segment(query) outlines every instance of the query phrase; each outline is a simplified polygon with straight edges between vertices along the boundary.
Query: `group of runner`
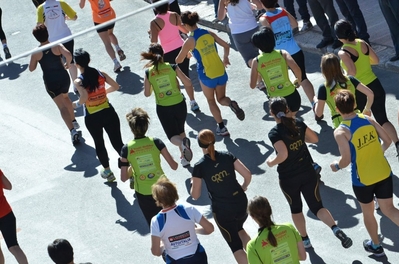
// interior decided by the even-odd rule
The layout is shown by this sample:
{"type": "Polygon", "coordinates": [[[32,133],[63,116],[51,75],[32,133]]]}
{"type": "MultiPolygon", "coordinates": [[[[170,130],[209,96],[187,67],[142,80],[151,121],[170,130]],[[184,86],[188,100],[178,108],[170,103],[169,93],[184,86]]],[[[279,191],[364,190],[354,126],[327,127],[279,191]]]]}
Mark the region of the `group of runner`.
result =
{"type": "MultiPolygon", "coordinates": [[[[192,159],[191,144],[184,131],[187,107],[176,77],[182,81],[189,97],[192,112],[199,110],[188,73],[189,56],[195,57],[200,85],[217,125],[215,133],[208,129],[200,130],[197,143],[205,155],[193,166],[190,194],[195,199],[199,199],[203,178],[211,199],[214,219],[238,263],[261,263],[280,258],[271,250],[287,242],[290,257],[295,263],[306,258],[304,249],[312,246],[307,234],[300,193],[304,197],[312,213],[329,226],[344,248],[351,247],[352,241],[336,224],[329,211],[323,206],[319,191],[319,175],[305,142],[316,143],[319,137],[295,116],[302,102],[296,86],[302,86],[313,107],[316,120],[322,119],[325,102],[330,107],[336,139],[342,156],[339,161],[331,164],[333,172],[352,164],[354,192],[362,208],[366,227],[372,239],[364,241],[364,248],[376,256],[382,256],[384,252],[378,239],[372,207],[374,196],[378,199],[382,212],[399,225],[399,212],[392,204],[392,173],[382,153],[393,140],[398,150],[399,141],[396,131],[385,115],[385,91],[369,66],[378,62],[378,58],[367,42],[357,39],[351,25],[342,19],[336,23],[335,30],[340,41],[344,44],[338,56],[330,54],[323,55],[321,67],[326,82],[320,86],[316,97],[313,86],[306,75],[304,54],[294,40],[292,31],[297,25],[295,19],[283,9],[276,6],[277,0],[260,0],[267,12],[260,18],[261,30],[253,28],[247,12],[243,12],[248,20],[239,20],[238,6],[247,11],[252,9],[248,1],[220,1],[220,6],[226,8],[234,26],[233,39],[247,66],[251,68],[250,87],[262,89],[269,98],[271,116],[275,119],[276,125],[268,134],[277,155],[267,159],[267,166],[277,166],[281,188],[288,201],[295,226],[274,224],[271,218],[271,208],[266,197],[256,197],[248,203],[245,192],[251,180],[251,172],[232,153],[214,150],[215,134],[225,136],[229,134],[216,101],[222,105],[230,107],[240,121],[245,119],[245,114],[236,101],[226,96],[227,74],[225,68],[229,63],[230,45],[212,32],[198,27],[199,15],[195,12],[173,12],[166,3],[154,9],[156,16],[150,23],[150,45],[147,51],[141,53],[142,59],[147,61],[144,82],[144,96],[150,96],[154,92],[158,117],[169,140],[180,149],[180,161],[183,167],[189,166],[192,159]],[[260,226],[259,235],[252,240],[243,228],[248,212],[260,226]],[[357,140],[367,133],[367,142],[356,146],[357,140]],[[357,166],[360,159],[371,168],[366,170],[357,166]],[[289,78],[288,66],[296,77],[296,85],[289,78]],[[216,44],[223,48],[223,60],[219,57],[216,44]],[[343,75],[339,66],[339,58],[348,75],[343,75]],[[236,178],[236,171],[244,178],[240,185],[236,178]],[[384,143],[382,149],[378,142],[378,135],[384,143]],[[382,175],[370,181],[370,175],[382,175]],[[264,241],[271,244],[267,247],[263,247],[264,241]],[[372,112],[378,122],[370,118],[372,112]],[[371,169],[373,164],[380,169],[371,169]]],[[[167,179],[161,166],[161,154],[174,171],[179,166],[160,138],[146,136],[150,116],[141,108],[134,109],[125,116],[135,138],[126,144],[122,141],[119,118],[106,95],[119,89],[118,83],[106,73],[89,66],[90,54],[82,49],[75,50],[72,41],[32,54],[29,68],[32,72],[40,63],[46,90],[56,104],[75,144],[79,143],[80,135],[73,108],[83,107],[85,114],[85,124],[94,141],[97,156],[103,168],[100,175],[110,183],[116,180],[109,163],[108,154],[104,144],[103,129],[108,133],[112,146],[120,156],[118,163],[121,170],[121,181],[130,181],[146,220],[151,230],[153,255],[163,255],[167,263],[207,263],[205,251],[193,232],[211,234],[214,228],[195,208],[177,205],[178,197],[176,187],[167,179]],[[68,92],[71,81],[65,69],[69,70],[79,100],[73,103],[69,99],[68,92]],[[194,227],[197,222],[203,229],[194,227]]],[[[42,46],[71,35],[64,19],[77,20],[77,14],[65,1],[47,0],[37,8],[37,24],[32,33],[42,46]]],[[[97,30],[114,65],[114,72],[120,72],[121,66],[115,54],[122,60],[126,58],[113,32],[114,23],[97,30]]],[[[89,0],[93,11],[93,23],[97,26],[116,17],[109,0],[99,1],[89,0]]],[[[16,245],[12,243],[10,250],[20,263],[28,263],[16,245]]],[[[9,181],[1,174],[4,188],[10,188],[9,181]]],[[[85,0],[80,0],[79,7],[84,8],[85,0]]],[[[219,10],[219,17],[227,15],[219,10]]]]}

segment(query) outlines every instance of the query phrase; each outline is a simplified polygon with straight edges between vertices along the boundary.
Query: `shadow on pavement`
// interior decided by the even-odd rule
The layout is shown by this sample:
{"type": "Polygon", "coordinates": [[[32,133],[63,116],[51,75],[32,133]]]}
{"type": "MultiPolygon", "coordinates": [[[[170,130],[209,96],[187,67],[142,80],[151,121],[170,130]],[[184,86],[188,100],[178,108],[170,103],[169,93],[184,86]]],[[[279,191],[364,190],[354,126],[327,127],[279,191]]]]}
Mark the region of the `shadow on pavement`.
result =
{"type": "MultiPolygon", "coordinates": [[[[28,64],[21,64],[23,65],[16,63],[9,63],[9,64],[1,66],[0,69],[0,79],[4,79],[7,78],[10,80],[14,80],[21,76],[19,75],[26,70],[28,66],[28,64]]],[[[2,60],[2,59],[0,60],[1,62],[2,60]]]]}
{"type": "MultiPolygon", "coordinates": [[[[194,113],[191,112],[187,114],[186,120],[186,124],[191,127],[194,131],[198,132],[203,129],[207,128],[215,132],[216,127],[217,125],[215,120],[213,116],[209,116],[199,111],[194,113]]],[[[193,131],[188,132],[188,134],[186,130],[186,132],[190,138],[195,139],[196,139],[198,133],[194,133],[193,131]]],[[[216,137],[215,141],[221,141],[224,137],[215,135],[216,137]]],[[[224,122],[227,127],[227,120],[223,119],[224,122]]]]}
{"type": "Polygon", "coordinates": [[[327,263],[318,255],[314,249],[315,248],[308,248],[310,249],[306,249],[306,251],[308,254],[310,261],[310,263],[325,264],[327,263]]]}
{"type": "Polygon", "coordinates": [[[111,188],[111,196],[115,199],[117,212],[123,219],[116,220],[116,223],[124,227],[129,231],[137,231],[141,235],[147,235],[150,231],[146,221],[138,204],[137,199],[134,199],[133,204],[128,201],[121,191],[117,186],[117,184],[108,184],[111,188]]]}
{"type": "MultiPolygon", "coordinates": [[[[208,195],[208,191],[205,183],[203,179],[202,181],[201,190],[201,194],[199,198],[200,199],[195,200],[190,196],[186,199],[187,202],[193,205],[202,206],[207,205],[211,205],[211,201],[208,195]]],[[[187,193],[190,195],[191,183],[190,185],[191,179],[192,178],[188,178],[185,182],[187,193]]]]}
{"type": "Polygon", "coordinates": [[[84,171],[84,177],[90,177],[95,176],[99,174],[98,170],[96,168],[100,163],[97,158],[95,149],[92,147],[86,144],[84,139],[81,136],[80,143],[75,146],[75,151],[71,158],[71,164],[67,165],[64,169],[70,171],[84,171]]]}
{"type": "MultiPolygon", "coordinates": [[[[135,95],[133,94],[138,94],[143,91],[143,85],[144,79],[135,73],[131,71],[129,66],[125,66],[122,71],[118,74],[116,78],[116,82],[121,86],[119,90],[119,92],[130,94],[135,95]]],[[[144,70],[143,73],[144,75],[144,70]]]]}
{"type": "Polygon", "coordinates": [[[318,143],[309,145],[308,147],[313,149],[315,150],[321,154],[327,154],[329,153],[334,156],[340,156],[340,155],[337,144],[336,143],[333,135],[334,129],[330,126],[325,121],[321,121],[317,123],[321,126],[321,129],[318,135],[319,139],[318,143]]]}

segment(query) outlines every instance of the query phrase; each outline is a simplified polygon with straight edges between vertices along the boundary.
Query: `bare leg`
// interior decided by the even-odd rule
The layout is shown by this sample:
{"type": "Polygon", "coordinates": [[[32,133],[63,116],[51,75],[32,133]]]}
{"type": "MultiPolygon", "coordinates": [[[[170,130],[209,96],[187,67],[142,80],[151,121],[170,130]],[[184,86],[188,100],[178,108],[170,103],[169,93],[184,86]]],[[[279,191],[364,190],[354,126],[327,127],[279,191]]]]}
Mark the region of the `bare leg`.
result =
{"type": "MultiPolygon", "coordinates": [[[[63,94],[61,94],[54,98],[53,99],[53,100],[57,106],[64,121],[69,130],[72,130],[74,127],[72,123],[72,119],[73,120],[70,114],[68,109],[65,104],[65,100],[63,96],[63,94]]],[[[71,106],[72,108],[72,105],[71,106]]]]}
{"type": "Polygon", "coordinates": [[[20,247],[18,246],[13,246],[9,248],[9,251],[12,253],[19,264],[28,264],[28,261],[24,253],[20,247]]]}
{"type": "Polygon", "coordinates": [[[230,98],[225,96],[226,87],[226,83],[225,85],[218,85],[215,89],[216,96],[217,100],[221,105],[225,106],[229,106],[231,101],[231,99],[230,98]]]}
{"type": "MultiPolygon", "coordinates": [[[[366,204],[358,202],[360,204],[363,214],[364,223],[369,234],[374,244],[377,245],[381,242],[379,242],[378,231],[378,225],[374,215],[374,203],[372,202],[366,204]]],[[[380,207],[381,209],[381,204],[380,207]]]]}
{"type": "Polygon", "coordinates": [[[247,244],[250,240],[251,239],[247,232],[244,229],[240,231],[239,230],[238,234],[242,242],[244,250],[246,248],[247,244]]]}
{"type": "Polygon", "coordinates": [[[62,94],[62,95],[64,99],[64,104],[66,108],[67,108],[69,113],[71,117],[71,121],[75,120],[75,115],[71,100],[70,99],[68,95],[69,94],[62,94]]]}
{"type": "Polygon", "coordinates": [[[394,127],[391,122],[387,121],[389,122],[384,123],[382,126],[388,134],[391,139],[392,139],[393,143],[395,143],[399,141],[397,133],[394,127]]]}
{"type": "Polygon", "coordinates": [[[241,249],[236,251],[233,254],[238,264],[248,264],[247,256],[245,251],[241,249]]]}
{"type": "Polygon", "coordinates": [[[325,208],[321,208],[317,213],[317,216],[320,220],[331,228],[332,226],[336,225],[335,221],[332,216],[330,212],[325,208]]]}
{"type": "Polygon", "coordinates": [[[111,59],[114,60],[116,57],[116,55],[114,50],[111,44],[111,40],[109,35],[107,31],[102,32],[98,33],[104,44],[107,52],[111,59]]]}
{"type": "Polygon", "coordinates": [[[390,199],[378,199],[378,202],[380,206],[380,208],[383,214],[387,216],[388,218],[398,226],[399,226],[399,210],[393,206],[393,198],[388,198],[390,199]]]}
{"type": "Polygon", "coordinates": [[[181,136],[177,135],[173,136],[170,140],[170,142],[174,145],[179,147],[181,153],[182,151],[182,141],[183,143],[181,136]]]}
{"type": "Polygon", "coordinates": [[[293,214],[292,213],[292,218],[295,225],[295,226],[302,237],[306,237],[307,235],[306,228],[306,224],[304,216],[302,212],[301,213],[293,214]]]}
{"type": "Polygon", "coordinates": [[[109,38],[112,44],[115,45],[119,46],[118,41],[116,37],[113,32],[113,29],[110,29],[106,32],[108,32],[109,38]]]}
{"type": "Polygon", "coordinates": [[[0,264],[5,264],[5,261],[3,253],[0,247],[0,264]]]}
{"type": "Polygon", "coordinates": [[[223,121],[220,110],[216,103],[214,95],[215,91],[215,89],[207,87],[200,81],[201,86],[203,93],[205,96],[207,100],[209,107],[210,110],[216,122],[219,123],[223,122],[223,121]]]}
{"type": "Polygon", "coordinates": [[[314,88],[311,82],[307,79],[306,79],[301,82],[301,85],[306,95],[311,103],[312,103],[315,95],[314,88]]]}

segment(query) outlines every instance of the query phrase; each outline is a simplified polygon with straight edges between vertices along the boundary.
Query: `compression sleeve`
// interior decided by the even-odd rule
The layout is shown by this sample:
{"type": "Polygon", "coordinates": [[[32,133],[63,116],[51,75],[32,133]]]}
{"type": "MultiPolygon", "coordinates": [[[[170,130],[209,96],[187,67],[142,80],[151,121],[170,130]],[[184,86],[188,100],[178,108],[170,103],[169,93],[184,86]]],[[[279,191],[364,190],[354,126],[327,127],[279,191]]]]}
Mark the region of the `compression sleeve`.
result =
{"type": "Polygon", "coordinates": [[[41,4],[37,9],[37,23],[44,23],[44,7],[43,9],[44,4],[41,4]]]}

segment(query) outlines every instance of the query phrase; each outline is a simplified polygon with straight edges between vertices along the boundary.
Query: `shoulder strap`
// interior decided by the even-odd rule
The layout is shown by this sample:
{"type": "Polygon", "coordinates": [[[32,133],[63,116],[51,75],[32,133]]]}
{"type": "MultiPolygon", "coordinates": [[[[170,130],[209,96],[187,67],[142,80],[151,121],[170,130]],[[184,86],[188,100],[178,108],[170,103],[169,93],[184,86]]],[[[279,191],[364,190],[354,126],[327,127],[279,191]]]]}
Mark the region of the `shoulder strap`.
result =
{"type": "Polygon", "coordinates": [[[185,210],[183,206],[184,205],[178,205],[174,210],[179,216],[187,220],[191,220],[190,219],[185,210]]]}
{"type": "Polygon", "coordinates": [[[157,23],[155,19],[153,20],[155,24],[156,24],[159,29],[159,30],[163,30],[162,29],[158,23],[157,23]]]}
{"type": "Polygon", "coordinates": [[[166,222],[166,214],[162,213],[158,213],[157,218],[158,223],[159,227],[159,229],[161,232],[166,222]]]}
{"type": "Polygon", "coordinates": [[[176,26],[178,26],[178,14],[176,13],[174,13],[176,21],[176,26]]]}

